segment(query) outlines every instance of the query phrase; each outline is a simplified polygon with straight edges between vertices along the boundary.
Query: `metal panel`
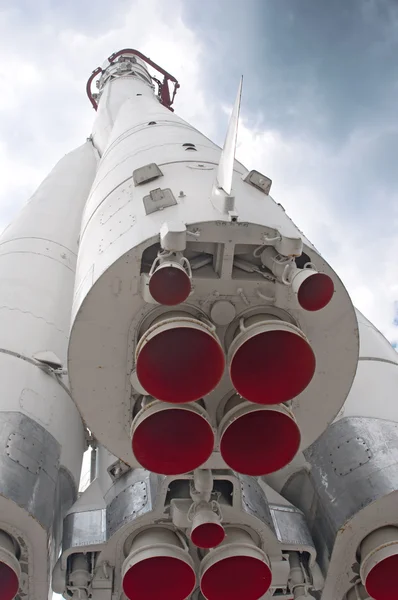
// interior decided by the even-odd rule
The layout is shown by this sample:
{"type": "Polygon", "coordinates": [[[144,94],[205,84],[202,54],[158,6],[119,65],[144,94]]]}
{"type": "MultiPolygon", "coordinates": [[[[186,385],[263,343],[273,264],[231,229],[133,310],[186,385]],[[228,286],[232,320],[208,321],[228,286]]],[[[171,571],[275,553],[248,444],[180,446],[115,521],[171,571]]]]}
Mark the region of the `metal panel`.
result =
{"type": "Polygon", "coordinates": [[[67,516],[64,521],[63,536],[62,546],[64,551],[85,546],[98,545],[105,544],[107,540],[106,521],[106,509],[99,509],[97,510],[85,511],[76,513],[72,513],[67,516]]]}
{"type": "Polygon", "coordinates": [[[171,190],[169,189],[164,189],[158,188],[150,191],[149,195],[143,197],[143,201],[145,209],[147,215],[152,214],[152,213],[177,204],[177,203],[171,190]]]}
{"type": "Polygon", "coordinates": [[[238,478],[240,483],[242,496],[242,507],[243,511],[250,515],[258,518],[269,526],[270,530],[275,533],[273,521],[270,509],[264,493],[262,489],[254,477],[239,475],[238,478]]]}
{"type": "Polygon", "coordinates": [[[60,454],[60,445],[45,429],[28,417],[19,413],[7,412],[9,413],[0,413],[0,494],[11,500],[24,509],[49,532],[53,522],[55,501],[55,495],[60,454]]]}
{"type": "Polygon", "coordinates": [[[305,517],[301,511],[293,507],[270,504],[270,511],[276,535],[281,544],[285,546],[297,546],[302,548],[307,547],[315,559],[315,550],[313,547],[313,541],[305,517]]]}
{"type": "Polygon", "coordinates": [[[398,424],[382,420],[356,417],[348,417],[332,425],[304,454],[312,466],[311,477],[319,502],[322,506],[335,533],[354,515],[364,507],[398,488],[398,424]],[[350,466],[348,470],[343,465],[350,466]]]}
{"type": "Polygon", "coordinates": [[[58,555],[62,539],[63,525],[63,520],[67,512],[71,507],[77,498],[77,490],[72,477],[68,471],[62,467],[61,467],[59,472],[56,493],[55,513],[54,518],[53,538],[54,542],[53,547],[53,557],[54,564],[58,555]]]}
{"type": "Polygon", "coordinates": [[[103,545],[125,525],[156,509],[155,501],[161,506],[162,513],[167,486],[162,486],[166,479],[162,476],[158,476],[142,469],[137,469],[126,474],[116,481],[104,496],[107,504],[106,509],[89,510],[68,514],[64,521],[62,546],[64,552],[71,553],[73,548],[103,545]]]}
{"type": "Polygon", "coordinates": [[[146,481],[137,481],[123,490],[109,505],[106,512],[107,526],[108,537],[112,536],[121,526],[136,519],[153,510],[153,506],[151,500],[148,496],[148,489],[146,481]]]}
{"type": "Polygon", "coordinates": [[[143,184],[158,178],[163,175],[163,174],[159,167],[155,163],[152,163],[136,169],[133,172],[133,178],[135,186],[143,184]]]}
{"type": "Polygon", "coordinates": [[[362,539],[372,531],[387,524],[398,524],[396,508],[398,491],[398,424],[380,419],[360,417],[347,417],[333,424],[304,454],[311,467],[309,474],[298,473],[290,479],[283,489],[283,495],[304,510],[317,551],[317,560],[326,577],[322,600],[340,600],[358,578],[357,551],[362,539]],[[309,483],[312,487],[313,495],[309,489],[309,483]]]}
{"type": "Polygon", "coordinates": [[[245,177],[243,180],[259,189],[267,195],[269,195],[271,188],[272,184],[272,180],[266,176],[255,170],[251,170],[245,177]]]}

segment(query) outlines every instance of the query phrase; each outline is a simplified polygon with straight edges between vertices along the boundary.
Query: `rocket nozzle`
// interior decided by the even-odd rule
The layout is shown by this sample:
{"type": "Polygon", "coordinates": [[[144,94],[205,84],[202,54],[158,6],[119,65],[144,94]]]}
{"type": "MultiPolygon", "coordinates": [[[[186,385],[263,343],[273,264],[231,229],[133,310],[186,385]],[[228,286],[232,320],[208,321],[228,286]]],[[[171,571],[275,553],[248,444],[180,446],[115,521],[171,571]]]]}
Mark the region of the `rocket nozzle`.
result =
{"type": "Polygon", "coordinates": [[[210,551],[201,562],[201,591],[207,600],[254,600],[258,600],[264,596],[271,585],[272,575],[268,559],[264,552],[256,546],[248,532],[235,528],[228,528],[226,538],[217,548],[210,551]]]}
{"type": "Polygon", "coordinates": [[[19,589],[19,584],[21,576],[21,567],[15,555],[15,547],[11,537],[6,533],[0,530],[0,598],[3,600],[13,600],[17,594],[19,589]]]}
{"type": "Polygon", "coordinates": [[[159,400],[175,404],[186,403],[198,400],[209,393],[217,386],[224,372],[225,360],[223,350],[212,325],[189,316],[185,313],[178,313],[174,316],[170,313],[162,317],[143,334],[137,345],[136,352],[136,368],[138,380],[142,386],[150,395],[159,400]]]}
{"type": "Polygon", "coordinates": [[[291,462],[299,450],[301,437],[299,428],[292,414],[287,407],[280,405],[275,405],[271,407],[260,407],[241,400],[236,396],[236,405],[229,409],[228,406],[220,426],[220,452],[227,465],[233,470],[249,476],[261,476],[270,474],[284,467],[291,462]]]}
{"type": "Polygon", "coordinates": [[[198,405],[183,406],[179,405],[166,405],[162,402],[154,401],[145,406],[136,416],[132,425],[132,447],[135,458],[144,468],[156,473],[166,475],[176,475],[185,473],[200,467],[210,456],[214,447],[214,435],[205,410],[198,405]]]}
{"type": "Polygon", "coordinates": [[[247,319],[245,324],[242,320],[229,350],[229,360],[231,380],[236,390],[243,398],[259,404],[268,405],[283,403],[297,396],[306,389],[313,377],[316,365],[314,353],[305,335],[300,329],[293,325],[269,315],[259,315],[247,319]]]}
{"type": "Polygon", "coordinates": [[[150,277],[149,284],[149,290],[154,300],[160,304],[170,306],[174,306],[183,303],[188,297],[191,292],[191,281],[189,276],[183,266],[176,261],[168,260],[159,265],[150,277]]]}
{"type": "Polygon", "coordinates": [[[261,261],[275,276],[277,280],[291,287],[293,292],[296,296],[299,304],[303,309],[310,312],[314,312],[322,309],[328,305],[332,298],[334,293],[334,284],[332,278],[327,274],[318,272],[310,262],[307,262],[304,268],[298,268],[295,262],[292,258],[280,254],[271,246],[264,249],[261,253],[261,261]]]}
{"type": "Polygon", "coordinates": [[[296,269],[291,280],[292,289],[297,295],[297,299],[301,307],[307,311],[314,312],[322,309],[328,305],[332,298],[334,293],[334,284],[331,278],[327,274],[318,272],[311,268],[304,269],[296,269]]]}
{"type": "Polygon", "coordinates": [[[200,502],[196,505],[193,505],[193,511],[194,515],[192,519],[191,540],[194,545],[200,548],[205,549],[215,548],[222,543],[225,537],[225,531],[221,523],[221,516],[218,509],[217,513],[214,509],[214,503],[204,502],[200,502]]]}
{"type": "Polygon", "coordinates": [[[165,528],[156,527],[141,532],[134,538],[130,552],[123,564],[122,571],[123,591],[129,600],[154,600],[158,598],[165,600],[186,600],[192,592],[196,583],[196,578],[192,560],[188,553],[175,533],[165,528]]]}
{"type": "Polygon", "coordinates": [[[398,567],[398,528],[393,526],[386,526],[372,532],[362,541],[360,550],[361,560],[360,571],[361,579],[365,587],[368,594],[375,600],[392,600],[393,597],[398,597],[395,592],[396,588],[396,575],[398,567]]]}

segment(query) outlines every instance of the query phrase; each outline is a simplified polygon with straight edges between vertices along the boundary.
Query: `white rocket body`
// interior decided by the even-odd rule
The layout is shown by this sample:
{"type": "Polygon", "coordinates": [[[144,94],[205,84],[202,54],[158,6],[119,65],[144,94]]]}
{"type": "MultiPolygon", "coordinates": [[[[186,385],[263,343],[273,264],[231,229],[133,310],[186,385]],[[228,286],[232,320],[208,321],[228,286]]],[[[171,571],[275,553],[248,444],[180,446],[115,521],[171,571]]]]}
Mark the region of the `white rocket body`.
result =
{"type": "Polygon", "coordinates": [[[398,518],[396,514],[398,431],[395,401],[397,355],[385,339],[355,310],[339,277],[269,194],[271,181],[256,171],[249,171],[234,159],[241,91],[240,87],[223,151],[173,112],[168,84],[176,79],[135,50],[125,50],[111,56],[90,78],[87,91],[97,113],[91,138],[57,165],[21,214],[0,238],[0,367],[4,389],[0,406],[0,582],[6,590],[5,599],[43,600],[51,588],[67,598],[102,600],[218,600],[303,599],[342,600],[394,597],[394,566],[398,556],[398,518]],[[97,461],[90,486],[76,499],[87,428],[97,461]],[[91,92],[91,82],[98,75],[98,95],[91,92]],[[161,83],[151,75],[153,67],[165,78],[161,83]]]}

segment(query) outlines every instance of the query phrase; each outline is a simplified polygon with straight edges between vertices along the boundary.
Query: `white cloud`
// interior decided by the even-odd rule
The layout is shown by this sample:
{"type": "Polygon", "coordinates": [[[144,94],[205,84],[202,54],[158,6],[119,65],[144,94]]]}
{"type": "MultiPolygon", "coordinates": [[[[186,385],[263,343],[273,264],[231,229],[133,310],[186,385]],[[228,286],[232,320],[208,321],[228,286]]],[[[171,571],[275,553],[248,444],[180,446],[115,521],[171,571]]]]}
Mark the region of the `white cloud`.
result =
{"type": "Polygon", "coordinates": [[[43,179],[57,159],[84,140],[90,132],[94,114],[85,93],[85,84],[93,69],[115,50],[132,46],[147,54],[156,62],[180,79],[182,86],[178,93],[179,114],[209,135],[214,134],[214,122],[211,109],[206,106],[204,91],[200,83],[205,66],[201,61],[201,44],[195,34],[184,25],[181,16],[181,2],[177,0],[166,5],[160,0],[136,0],[127,4],[115,2],[115,10],[120,12],[119,18],[113,20],[109,30],[101,35],[70,28],[56,28],[48,19],[32,29],[17,10],[0,11],[0,53],[3,58],[0,75],[5,88],[0,99],[0,136],[3,140],[2,155],[8,157],[2,168],[7,172],[12,184],[0,182],[0,228],[14,216],[21,204],[22,198],[18,192],[22,179],[26,184],[26,196],[33,192],[39,179],[43,179]]]}
{"type": "MultiPolygon", "coordinates": [[[[398,190],[390,194],[386,202],[383,195],[382,181],[370,197],[358,198],[356,213],[351,205],[346,207],[338,195],[339,185],[335,178],[361,162],[361,155],[366,147],[365,140],[371,138],[374,132],[365,130],[357,133],[342,147],[334,151],[311,139],[284,138],[279,132],[248,128],[243,120],[240,126],[237,156],[250,168],[256,168],[273,179],[273,188],[271,192],[276,201],[282,203],[291,218],[313,243],[338,274],[346,286],[355,305],[393,342],[398,338],[397,330],[394,324],[394,301],[397,297],[398,287],[398,267],[396,259],[398,252],[398,213],[398,190]],[[361,218],[365,209],[367,213],[366,219],[361,218]]],[[[342,177],[340,188],[347,182],[347,178],[342,177]]]]}
{"type": "Polygon", "coordinates": [[[32,191],[39,183],[42,177],[43,173],[38,169],[33,168],[28,162],[16,160],[7,156],[7,151],[5,143],[0,143],[0,231],[9,223],[9,216],[15,213],[18,207],[25,201],[32,191]]]}
{"type": "Polygon", "coordinates": [[[0,111],[10,109],[17,110],[22,103],[22,98],[27,86],[31,89],[34,86],[39,86],[42,82],[42,78],[39,69],[34,65],[23,60],[12,57],[5,63],[0,63],[0,79],[2,87],[2,92],[0,96],[0,111]]]}

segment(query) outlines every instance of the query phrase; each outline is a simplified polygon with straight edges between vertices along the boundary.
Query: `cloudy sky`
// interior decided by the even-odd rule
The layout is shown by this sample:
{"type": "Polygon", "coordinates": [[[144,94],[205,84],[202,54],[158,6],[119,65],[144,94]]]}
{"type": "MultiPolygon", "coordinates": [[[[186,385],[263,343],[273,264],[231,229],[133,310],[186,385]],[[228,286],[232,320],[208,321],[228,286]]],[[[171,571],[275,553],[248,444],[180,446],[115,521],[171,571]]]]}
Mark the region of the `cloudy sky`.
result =
{"type": "Polygon", "coordinates": [[[398,2],[394,0],[200,0],[70,0],[0,0],[0,79],[0,231],[14,216],[59,157],[84,141],[89,134],[94,113],[85,95],[85,83],[92,70],[114,51],[124,47],[136,47],[178,77],[181,86],[175,107],[179,114],[221,144],[240,75],[244,75],[242,116],[237,157],[250,168],[256,168],[274,180],[272,193],[340,275],[351,293],[354,302],[394,343],[398,341],[397,317],[398,285],[398,58],[398,2]]]}
{"type": "Polygon", "coordinates": [[[358,307],[395,343],[397,339],[395,304],[398,298],[398,201],[396,163],[398,152],[398,2],[394,0],[213,0],[117,0],[83,0],[68,2],[53,0],[0,0],[1,97],[0,101],[0,229],[8,223],[58,158],[83,141],[90,132],[93,113],[83,90],[90,72],[112,52],[125,46],[138,48],[178,77],[182,86],[177,98],[176,111],[221,144],[227,123],[227,112],[235,96],[240,74],[245,75],[238,158],[250,168],[256,168],[273,178],[273,194],[341,276],[358,307]]]}

